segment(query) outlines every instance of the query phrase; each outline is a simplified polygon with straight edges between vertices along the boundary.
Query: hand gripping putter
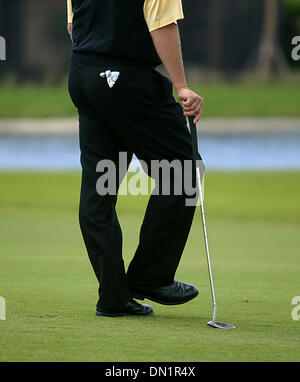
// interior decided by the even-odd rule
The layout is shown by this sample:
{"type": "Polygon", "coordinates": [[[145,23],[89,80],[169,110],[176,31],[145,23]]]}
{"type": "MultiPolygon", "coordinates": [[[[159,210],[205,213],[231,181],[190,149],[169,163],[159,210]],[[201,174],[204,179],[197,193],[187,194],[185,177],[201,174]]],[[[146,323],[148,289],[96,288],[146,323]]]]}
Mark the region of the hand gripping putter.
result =
{"type": "Polygon", "coordinates": [[[198,151],[198,143],[196,126],[193,121],[194,117],[188,118],[191,136],[192,137],[193,153],[194,162],[196,167],[196,174],[197,186],[199,194],[203,229],[205,244],[208,267],[210,282],[212,298],[213,306],[213,316],[212,320],[207,323],[207,325],[215,328],[224,329],[233,329],[237,328],[234,325],[217,321],[216,320],[217,308],[213,278],[211,265],[209,248],[208,244],[208,240],[204,207],[203,191],[202,182],[204,174],[205,167],[202,159],[198,151]]]}

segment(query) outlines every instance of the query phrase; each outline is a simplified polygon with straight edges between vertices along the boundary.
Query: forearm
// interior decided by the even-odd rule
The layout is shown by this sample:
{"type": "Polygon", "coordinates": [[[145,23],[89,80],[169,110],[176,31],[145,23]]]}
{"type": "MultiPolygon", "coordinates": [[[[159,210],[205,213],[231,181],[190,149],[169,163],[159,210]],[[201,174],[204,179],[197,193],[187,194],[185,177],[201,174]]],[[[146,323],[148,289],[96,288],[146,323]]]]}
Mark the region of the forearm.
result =
{"type": "Polygon", "coordinates": [[[72,31],[72,25],[73,27],[72,23],[68,23],[67,28],[69,34],[72,42],[73,42],[72,31]]]}
{"type": "Polygon", "coordinates": [[[181,49],[181,45],[178,27],[176,24],[171,24],[167,26],[156,30],[151,32],[151,34],[156,50],[162,61],[172,81],[176,91],[183,88],[187,87],[186,81],[185,79],[184,68],[181,49]]]}
{"type": "Polygon", "coordinates": [[[152,30],[151,34],[156,50],[167,70],[175,88],[180,102],[184,109],[184,115],[188,117],[195,116],[194,123],[198,122],[201,116],[204,104],[203,98],[188,88],[186,83],[182,56],[180,39],[178,27],[176,24],[171,24],[167,26],[153,31],[152,30]]]}

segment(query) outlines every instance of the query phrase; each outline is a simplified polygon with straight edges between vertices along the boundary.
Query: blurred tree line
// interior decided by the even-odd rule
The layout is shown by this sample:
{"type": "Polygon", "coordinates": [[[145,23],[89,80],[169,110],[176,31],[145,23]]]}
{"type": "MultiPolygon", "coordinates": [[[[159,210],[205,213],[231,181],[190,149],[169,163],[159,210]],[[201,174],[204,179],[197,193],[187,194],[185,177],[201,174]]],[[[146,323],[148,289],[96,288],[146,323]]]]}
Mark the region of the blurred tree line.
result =
{"type": "MultiPolygon", "coordinates": [[[[300,35],[300,0],[183,0],[185,15],[185,22],[180,24],[185,62],[187,67],[198,67],[203,71],[220,72],[226,77],[230,79],[243,72],[255,72],[264,82],[272,72],[285,72],[298,65],[291,58],[291,41],[293,36],[300,35]]],[[[38,82],[46,80],[60,80],[66,77],[71,47],[70,41],[66,32],[66,0],[0,0],[0,35],[6,38],[7,44],[7,61],[0,62],[0,79],[6,76],[12,76],[20,82],[28,80],[38,82]]]]}

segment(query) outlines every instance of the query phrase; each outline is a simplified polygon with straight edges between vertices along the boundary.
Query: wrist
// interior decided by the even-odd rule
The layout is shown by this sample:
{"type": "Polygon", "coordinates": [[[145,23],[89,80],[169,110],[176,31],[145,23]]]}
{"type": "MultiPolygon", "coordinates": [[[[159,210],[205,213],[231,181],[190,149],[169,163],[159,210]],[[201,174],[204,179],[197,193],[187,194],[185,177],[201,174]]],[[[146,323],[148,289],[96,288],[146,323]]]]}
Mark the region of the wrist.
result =
{"type": "Polygon", "coordinates": [[[182,90],[185,89],[189,89],[187,85],[188,84],[182,84],[179,86],[175,86],[175,90],[177,94],[182,90]]]}

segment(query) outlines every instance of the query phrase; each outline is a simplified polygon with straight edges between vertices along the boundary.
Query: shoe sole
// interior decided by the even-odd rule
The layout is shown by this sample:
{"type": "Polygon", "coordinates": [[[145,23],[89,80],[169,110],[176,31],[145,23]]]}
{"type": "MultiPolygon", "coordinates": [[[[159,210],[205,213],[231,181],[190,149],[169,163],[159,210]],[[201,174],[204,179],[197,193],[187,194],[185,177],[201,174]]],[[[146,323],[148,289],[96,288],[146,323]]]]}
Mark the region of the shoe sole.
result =
{"type": "Polygon", "coordinates": [[[150,296],[145,295],[135,294],[134,293],[133,298],[140,300],[142,300],[147,299],[160,304],[163,305],[169,306],[180,305],[184,304],[192,300],[197,297],[199,293],[196,294],[185,299],[177,302],[165,302],[154,298],[150,296]]]}
{"type": "Polygon", "coordinates": [[[137,314],[119,313],[104,313],[96,311],[96,314],[94,314],[98,317],[111,317],[115,318],[120,317],[134,316],[139,317],[153,316],[154,314],[154,312],[153,311],[149,313],[141,314],[137,314]]]}

